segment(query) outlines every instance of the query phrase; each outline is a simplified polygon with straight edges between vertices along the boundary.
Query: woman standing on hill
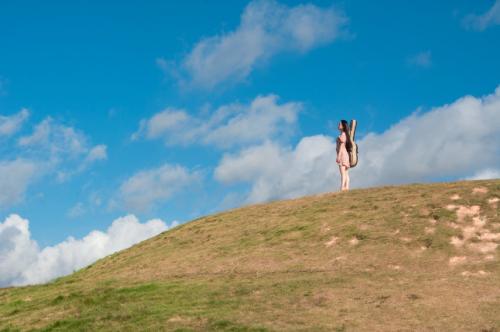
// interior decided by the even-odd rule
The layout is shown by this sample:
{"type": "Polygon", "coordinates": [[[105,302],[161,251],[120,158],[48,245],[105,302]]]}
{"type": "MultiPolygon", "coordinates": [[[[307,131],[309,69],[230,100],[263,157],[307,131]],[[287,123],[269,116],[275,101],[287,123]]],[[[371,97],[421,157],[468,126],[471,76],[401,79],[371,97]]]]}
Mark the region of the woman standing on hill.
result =
{"type": "Polygon", "coordinates": [[[341,185],[340,189],[341,191],[349,189],[349,184],[350,180],[348,170],[350,167],[349,153],[352,149],[352,145],[351,140],[349,134],[349,126],[347,120],[341,120],[338,125],[338,128],[341,133],[337,138],[337,148],[336,146],[337,156],[336,161],[339,166],[341,177],[341,185]]]}

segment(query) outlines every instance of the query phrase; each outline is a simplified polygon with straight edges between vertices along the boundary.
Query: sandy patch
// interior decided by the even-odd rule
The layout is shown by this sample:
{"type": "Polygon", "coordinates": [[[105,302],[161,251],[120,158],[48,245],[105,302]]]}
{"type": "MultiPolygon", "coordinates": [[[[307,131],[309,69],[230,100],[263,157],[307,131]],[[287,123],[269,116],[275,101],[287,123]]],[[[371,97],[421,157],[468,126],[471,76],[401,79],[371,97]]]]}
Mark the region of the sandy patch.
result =
{"type": "Polygon", "coordinates": [[[473,217],[473,224],[477,229],[484,227],[486,224],[486,218],[479,216],[475,216],[477,217],[473,217]]]}
{"type": "Polygon", "coordinates": [[[476,227],[472,226],[467,226],[463,228],[463,236],[464,240],[467,240],[475,236],[478,230],[476,227]]]}
{"type": "Polygon", "coordinates": [[[488,192],[488,189],[485,187],[476,187],[475,189],[474,187],[472,193],[475,194],[484,194],[488,192]]]}
{"type": "Polygon", "coordinates": [[[331,240],[327,242],[326,241],[325,246],[329,247],[335,244],[336,244],[336,243],[338,239],[338,237],[334,236],[330,239],[331,240]]]}
{"type": "Polygon", "coordinates": [[[478,215],[480,210],[480,206],[476,205],[474,205],[469,207],[465,206],[459,206],[457,212],[456,210],[457,216],[457,220],[460,222],[464,220],[467,216],[474,216],[478,215]]]}
{"type": "Polygon", "coordinates": [[[451,211],[457,209],[458,207],[457,205],[453,204],[450,204],[446,205],[445,209],[446,207],[446,209],[451,211]]]}
{"type": "Polygon", "coordinates": [[[483,230],[483,231],[479,237],[480,240],[485,241],[500,241],[500,233],[492,233],[488,230],[483,230]]]}
{"type": "MultiPolygon", "coordinates": [[[[458,224],[452,222],[448,222],[447,225],[456,229],[458,228],[462,230],[462,237],[452,236],[450,239],[450,243],[457,248],[464,247],[464,246],[473,251],[482,254],[487,254],[495,251],[499,244],[493,241],[500,241],[500,233],[491,232],[490,230],[485,228],[487,221],[486,217],[479,215],[480,207],[476,205],[468,207],[460,205],[456,211],[458,224]],[[466,217],[472,217],[472,222],[463,223],[466,217]],[[472,239],[474,242],[468,241],[472,239]]],[[[450,260],[450,266],[452,263],[450,260]]]]}
{"type": "Polygon", "coordinates": [[[452,200],[456,200],[460,199],[460,196],[457,194],[455,194],[451,196],[450,199],[452,200]]]}
{"type": "Polygon", "coordinates": [[[427,234],[431,234],[435,233],[435,228],[433,227],[425,227],[425,233],[427,234]]]}
{"type": "Polygon", "coordinates": [[[490,272],[487,272],[483,270],[480,270],[476,272],[464,271],[461,274],[461,275],[466,276],[482,276],[490,274],[490,272]]]}
{"type": "Polygon", "coordinates": [[[350,240],[349,241],[350,244],[353,245],[357,245],[359,242],[359,240],[355,237],[350,240]]]}
{"type": "Polygon", "coordinates": [[[498,203],[500,200],[500,198],[496,197],[492,197],[494,198],[489,198],[488,201],[488,203],[494,207],[496,207],[498,203]]]}
{"type": "Polygon", "coordinates": [[[169,322],[183,322],[187,320],[189,320],[178,315],[175,315],[168,319],[169,322]]]}
{"type": "Polygon", "coordinates": [[[498,246],[498,244],[494,242],[479,242],[475,243],[469,243],[467,244],[468,248],[469,248],[477,252],[484,253],[482,254],[487,253],[495,251],[498,246]]]}
{"type": "Polygon", "coordinates": [[[465,256],[454,256],[449,259],[449,265],[451,266],[455,266],[460,264],[464,264],[467,260],[467,257],[465,256]]]}
{"type": "Polygon", "coordinates": [[[404,242],[408,242],[407,243],[411,241],[411,238],[407,237],[401,237],[400,240],[404,242]]]}
{"type": "Polygon", "coordinates": [[[457,247],[462,247],[465,241],[464,240],[459,238],[455,236],[452,236],[450,240],[450,243],[456,247],[459,248],[457,247]]]}

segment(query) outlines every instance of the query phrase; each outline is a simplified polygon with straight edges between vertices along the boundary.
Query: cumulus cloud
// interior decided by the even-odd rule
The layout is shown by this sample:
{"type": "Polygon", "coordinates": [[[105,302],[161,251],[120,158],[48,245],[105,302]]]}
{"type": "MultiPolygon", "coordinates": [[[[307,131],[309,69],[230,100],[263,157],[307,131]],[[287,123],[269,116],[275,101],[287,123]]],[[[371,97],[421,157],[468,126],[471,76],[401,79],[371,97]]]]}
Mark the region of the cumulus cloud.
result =
{"type": "MultiPolygon", "coordinates": [[[[28,118],[30,113],[27,109],[23,108],[18,113],[8,116],[0,115],[0,137],[6,137],[10,136],[14,134],[18,131],[28,118]]],[[[1,89],[1,82],[0,84],[0,91],[1,89]]]]}
{"type": "Polygon", "coordinates": [[[236,154],[225,154],[215,170],[214,175],[216,179],[224,183],[245,182],[252,182],[252,187],[244,203],[261,202],[276,199],[292,198],[325,191],[331,191],[338,186],[338,169],[335,164],[336,154],[336,147],[335,140],[327,136],[318,135],[303,138],[294,149],[288,146],[284,146],[268,141],[261,145],[245,149],[236,154]]]}
{"type": "Polygon", "coordinates": [[[152,209],[156,204],[163,201],[184,189],[192,185],[198,184],[202,177],[201,171],[197,170],[191,171],[180,165],[165,164],[157,168],[140,171],[122,183],[119,190],[119,203],[114,202],[111,204],[121,204],[127,209],[140,212],[152,209]]]}
{"type": "Polygon", "coordinates": [[[471,14],[467,15],[463,20],[463,23],[466,28],[475,30],[482,31],[491,26],[500,25],[500,0],[496,0],[490,9],[481,15],[471,14]]]}
{"type": "Polygon", "coordinates": [[[88,265],[101,258],[129,247],[135,244],[158,234],[178,224],[175,220],[169,227],[161,219],[153,219],[141,224],[134,215],[128,215],[114,220],[105,232],[97,230],[92,231],[81,239],[76,239],[70,236],[61,243],[41,249],[31,237],[29,229],[29,221],[13,213],[2,224],[0,221],[0,287],[25,285],[43,283],[72,272],[88,265]]]}
{"type": "Polygon", "coordinates": [[[131,136],[133,140],[142,137],[150,139],[162,138],[167,145],[181,144],[186,145],[195,143],[215,146],[221,148],[229,148],[235,146],[262,142],[267,139],[282,137],[287,137],[293,133],[296,127],[298,113],[302,110],[302,103],[292,102],[279,104],[277,95],[270,94],[265,96],[258,96],[249,104],[234,103],[221,106],[211,116],[190,116],[185,110],[168,108],[147,119],[141,121],[139,130],[131,136]]]}
{"type": "Polygon", "coordinates": [[[393,126],[381,134],[371,133],[365,136],[360,142],[361,163],[352,182],[360,186],[429,180],[433,178],[444,177],[458,177],[475,173],[480,170],[488,167],[497,168],[500,162],[500,86],[494,93],[480,98],[469,96],[463,97],[450,104],[435,108],[425,113],[421,114],[417,111],[393,126]]]}
{"type": "MultiPolygon", "coordinates": [[[[187,85],[210,89],[224,82],[236,82],[245,79],[255,67],[279,53],[288,52],[304,53],[314,48],[331,42],[337,38],[341,33],[348,20],[343,13],[330,7],[323,8],[310,4],[304,4],[291,7],[279,3],[273,0],[254,0],[248,4],[241,15],[240,24],[234,31],[205,38],[198,42],[182,61],[176,73],[182,85],[187,85]]],[[[172,64],[164,59],[157,59],[158,64],[162,67],[172,71],[172,64]]]]}
{"type": "Polygon", "coordinates": [[[411,65],[424,68],[428,68],[431,67],[432,63],[432,58],[431,51],[423,51],[412,56],[408,59],[408,63],[411,65]]]}
{"type": "MultiPolygon", "coordinates": [[[[480,98],[465,96],[450,104],[435,108],[423,113],[419,109],[381,133],[369,133],[357,142],[359,149],[359,164],[351,170],[351,188],[429,181],[443,177],[450,178],[462,178],[472,176],[476,178],[496,177],[500,161],[500,86],[494,93],[480,98]]],[[[335,142],[333,137],[323,136],[303,137],[295,148],[269,142],[242,150],[236,154],[225,154],[215,170],[214,175],[216,179],[227,184],[241,182],[251,183],[250,191],[245,200],[245,204],[281,198],[291,198],[323,191],[337,191],[339,177],[338,168],[335,162],[335,142]]]]}
{"type": "Polygon", "coordinates": [[[141,120],[140,125],[139,131],[132,135],[132,139],[137,139],[143,134],[148,138],[152,139],[161,137],[166,134],[170,132],[177,131],[183,127],[187,123],[191,121],[190,117],[185,110],[172,108],[168,108],[154,115],[149,119],[145,119],[141,120]]]}

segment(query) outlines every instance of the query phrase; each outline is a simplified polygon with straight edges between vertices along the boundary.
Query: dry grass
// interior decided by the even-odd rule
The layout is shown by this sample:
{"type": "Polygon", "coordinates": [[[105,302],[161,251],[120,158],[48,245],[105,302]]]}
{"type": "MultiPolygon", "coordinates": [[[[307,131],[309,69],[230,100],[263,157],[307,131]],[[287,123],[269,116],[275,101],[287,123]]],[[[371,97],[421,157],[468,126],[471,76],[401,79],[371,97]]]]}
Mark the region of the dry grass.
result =
{"type": "Polygon", "coordinates": [[[103,330],[258,331],[500,331],[500,263],[499,259],[500,227],[497,199],[500,195],[500,180],[486,180],[384,187],[323,194],[242,207],[207,216],[176,227],[127,249],[104,258],[75,273],[45,285],[0,289],[0,330],[103,330]]]}

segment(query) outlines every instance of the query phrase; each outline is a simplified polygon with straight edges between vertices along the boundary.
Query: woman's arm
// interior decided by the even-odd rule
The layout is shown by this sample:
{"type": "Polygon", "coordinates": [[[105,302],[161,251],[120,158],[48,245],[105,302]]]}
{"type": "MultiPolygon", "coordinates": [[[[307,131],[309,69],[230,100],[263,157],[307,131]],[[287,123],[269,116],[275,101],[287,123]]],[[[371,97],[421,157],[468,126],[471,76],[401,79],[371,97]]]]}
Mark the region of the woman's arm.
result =
{"type": "Polygon", "coordinates": [[[338,163],[340,162],[339,159],[340,142],[340,141],[338,137],[337,136],[336,143],[336,154],[337,152],[336,158],[336,162],[338,163]]]}

